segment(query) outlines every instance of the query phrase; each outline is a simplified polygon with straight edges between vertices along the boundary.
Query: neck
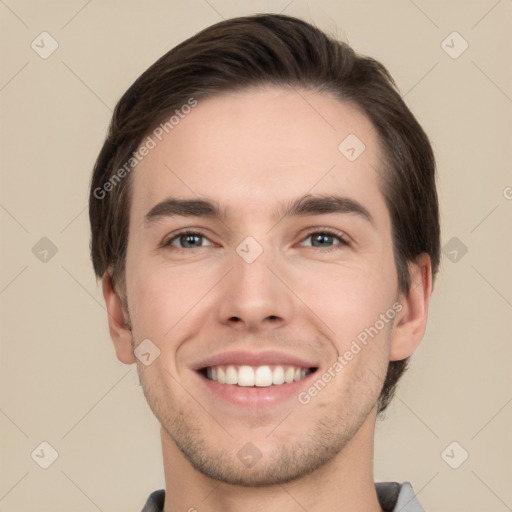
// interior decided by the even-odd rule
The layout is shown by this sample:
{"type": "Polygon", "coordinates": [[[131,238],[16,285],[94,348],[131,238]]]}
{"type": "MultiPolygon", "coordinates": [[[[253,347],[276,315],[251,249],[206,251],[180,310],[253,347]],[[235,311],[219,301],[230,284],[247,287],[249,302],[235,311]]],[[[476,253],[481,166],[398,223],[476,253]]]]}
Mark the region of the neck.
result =
{"type": "Polygon", "coordinates": [[[264,487],[247,487],[232,485],[209,478],[193,468],[176,446],[174,442],[162,427],[161,432],[166,488],[164,512],[234,512],[242,510],[246,512],[274,511],[285,512],[317,512],[327,510],[335,510],[341,512],[360,510],[371,512],[381,512],[375,489],[373,478],[373,443],[375,423],[375,414],[370,414],[355,436],[330,462],[309,474],[291,482],[264,487]]]}

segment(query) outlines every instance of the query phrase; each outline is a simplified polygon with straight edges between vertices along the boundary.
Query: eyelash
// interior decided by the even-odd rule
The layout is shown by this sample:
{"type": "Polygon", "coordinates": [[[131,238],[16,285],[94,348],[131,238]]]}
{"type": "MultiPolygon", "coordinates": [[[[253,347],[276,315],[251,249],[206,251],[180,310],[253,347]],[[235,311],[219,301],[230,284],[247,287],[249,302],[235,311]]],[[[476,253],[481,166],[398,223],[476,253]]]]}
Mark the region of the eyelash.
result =
{"type": "Polygon", "coordinates": [[[309,232],[302,240],[303,242],[310,237],[316,234],[325,234],[329,235],[333,237],[339,241],[339,243],[329,247],[319,247],[307,246],[309,247],[317,249],[323,252],[330,252],[341,249],[350,245],[347,235],[339,231],[328,228],[317,228],[309,232]]]}
{"type": "MultiPolygon", "coordinates": [[[[317,228],[307,233],[308,234],[300,241],[303,242],[315,234],[324,234],[335,237],[340,243],[329,247],[323,247],[306,246],[320,250],[322,252],[330,252],[334,250],[338,250],[342,248],[350,245],[348,238],[344,233],[328,228],[317,228]]],[[[172,248],[172,250],[178,250],[187,251],[191,249],[189,248],[175,247],[171,245],[173,241],[184,235],[196,235],[205,238],[209,238],[200,231],[190,230],[184,230],[173,235],[170,239],[164,240],[160,246],[162,248],[172,248]]]]}

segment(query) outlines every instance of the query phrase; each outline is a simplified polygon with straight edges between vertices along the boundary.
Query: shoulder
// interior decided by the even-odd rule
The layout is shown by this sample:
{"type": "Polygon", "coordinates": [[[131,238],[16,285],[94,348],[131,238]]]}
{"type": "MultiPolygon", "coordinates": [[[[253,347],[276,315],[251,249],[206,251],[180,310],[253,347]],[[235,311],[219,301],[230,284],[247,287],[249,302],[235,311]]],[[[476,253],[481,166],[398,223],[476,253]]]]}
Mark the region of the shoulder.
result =
{"type": "Polygon", "coordinates": [[[165,492],[162,488],[162,490],[157,490],[151,493],[147,500],[147,501],[143,508],[141,512],[162,512],[164,504],[165,496],[165,492]]]}
{"type": "Polygon", "coordinates": [[[378,497],[381,506],[385,512],[393,512],[397,511],[406,512],[425,512],[417,499],[416,495],[412,486],[409,482],[404,482],[401,484],[397,482],[381,482],[375,484],[378,497]]]}

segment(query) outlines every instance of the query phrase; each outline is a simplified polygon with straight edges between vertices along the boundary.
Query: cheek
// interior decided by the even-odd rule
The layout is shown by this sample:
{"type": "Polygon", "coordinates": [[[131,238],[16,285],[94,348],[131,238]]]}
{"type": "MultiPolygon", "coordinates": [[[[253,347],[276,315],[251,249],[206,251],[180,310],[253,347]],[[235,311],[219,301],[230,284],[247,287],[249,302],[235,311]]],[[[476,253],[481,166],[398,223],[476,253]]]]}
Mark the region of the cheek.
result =
{"type": "MultiPolygon", "coordinates": [[[[339,397],[343,396],[352,403],[354,410],[358,410],[357,403],[373,404],[377,398],[383,383],[389,362],[390,336],[394,319],[396,315],[396,283],[389,268],[387,274],[375,265],[373,272],[367,265],[364,269],[346,268],[332,269],[324,275],[308,276],[301,296],[308,297],[308,306],[328,328],[325,332],[337,355],[337,360],[333,361],[326,379],[333,378],[332,392],[339,397]]],[[[323,398],[328,401],[328,393],[323,398]]]]}
{"type": "Polygon", "coordinates": [[[387,329],[396,313],[393,307],[397,297],[396,288],[396,275],[392,266],[386,265],[386,271],[380,263],[374,266],[363,265],[347,267],[336,265],[311,265],[309,269],[303,268],[300,276],[296,276],[296,285],[297,295],[302,298],[307,307],[313,311],[329,330],[328,336],[335,341],[338,351],[344,350],[347,345],[359,336],[363,341],[367,328],[375,334],[374,325],[379,333],[387,329]],[[380,319],[384,316],[384,321],[380,319]]]}
{"type": "Polygon", "coordinates": [[[202,299],[214,285],[216,281],[214,273],[210,271],[202,271],[193,265],[174,267],[165,262],[159,263],[149,258],[145,259],[127,259],[127,290],[130,312],[134,333],[137,339],[150,338],[156,342],[166,340],[166,342],[197,313],[198,306],[202,299]]]}

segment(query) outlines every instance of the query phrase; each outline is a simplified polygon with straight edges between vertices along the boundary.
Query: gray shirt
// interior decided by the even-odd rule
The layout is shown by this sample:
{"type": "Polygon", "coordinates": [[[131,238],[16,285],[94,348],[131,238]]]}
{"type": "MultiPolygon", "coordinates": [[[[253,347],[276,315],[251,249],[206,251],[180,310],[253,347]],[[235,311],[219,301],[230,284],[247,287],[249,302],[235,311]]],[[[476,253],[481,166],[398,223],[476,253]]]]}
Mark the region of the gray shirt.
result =
{"type": "MultiPolygon", "coordinates": [[[[376,483],[376,490],[380,505],[385,512],[425,512],[417,500],[414,490],[409,482],[405,482],[401,484],[394,482],[385,482],[381,483],[376,483]]],[[[165,490],[156,490],[150,496],[141,512],[162,512],[165,498],[165,490]]]]}

